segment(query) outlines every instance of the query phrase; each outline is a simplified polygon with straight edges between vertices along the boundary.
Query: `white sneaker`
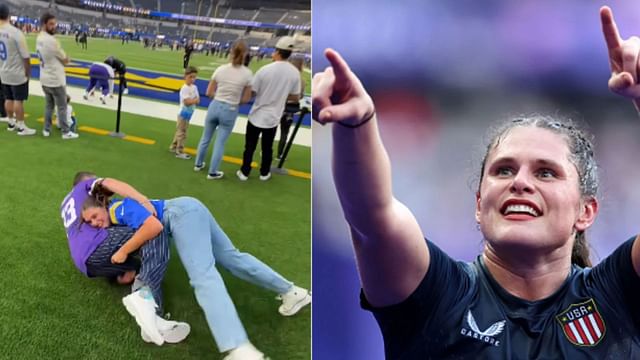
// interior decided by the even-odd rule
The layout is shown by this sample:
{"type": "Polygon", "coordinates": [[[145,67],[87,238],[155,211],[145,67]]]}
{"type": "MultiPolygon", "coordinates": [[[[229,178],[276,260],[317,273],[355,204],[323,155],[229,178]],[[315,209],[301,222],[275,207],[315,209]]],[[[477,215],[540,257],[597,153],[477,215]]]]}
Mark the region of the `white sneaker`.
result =
{"type": "Polygon", "coordinates": [[[129,92],[128,88],[124,88],[123,91],[123,95],[127,95],[129,92]]]}
{"type": "Polygon", "coordinates": [[[208,174],[207,177],[208,180],[215,180],[223,178],[224,174],[224,172],[220,171],[218,171],[212,174],[208,174]]]}
{"type": "Polygon", "coordinates": [[[64,140],[71,139],[77,139],[79,136],[80,135],[71,131],[68,132],[62,135],[62,139],[64,140]]]}
{"type": "Polygon", "coordinates": [[[268,174],[263,176],[264,175],[260,175],[260,177],[259,177],[261,181],[266,181],[270,179],[271,177],[271,173],[269,172],[268,174]]]}
{"type": "Polygon", "coordinates": [[[230,351],[226,357],[222,360],[264,360],[266,359],[263,353],[256,348],[249,342],[248,342],[230,351]]]}
{"type": "Polygon", "coordinates": [[[85,100],[88,100],[88,95],[85,93],[83,96],[84,101],[85,100]]]}
{"type": "Polygon", "coordinates": [[[189,154],[183,153],[176,153],[175,157],[180,159],[187,160],[191,159],[191,156],[189,154]]]}
{"type": "Polygon", "coordinates": [[[198,172],[204,169],[204,168],[206,164],[206,162],[203,162],[200,166],[196,165],[194,167],[194,171],[198,172]]]}
{"type": "Polygon", "coordinates": [[[248,176],[244,175],[241,170],[238,170],[236,173],[237,176],[239,180],[243,181],[247,181],[248,180],[248,176]]]}
{"type": "Polygon", "coordinates": [[[164,339],[160,333],[156,321],[156,310],[157,306],[150,291],[147,287],[142,287],[142,288],[124,297],[122,301],[129,313],[135,318],[137,323],[141,328],[143,332],[147,334],[152,342],[159,346],[164,343],[164,339]]]}
{"type": "MultiPolygon", "coordinates": [[[[170,321],[164,319],[156,315],[156,323],[157,327],[165,342],[170,343],[178,343],[182,341],[189,335],[190,331],[190,324],[182,322],[170,321]]],[[[141,329],[141,336],[144,341],[148,343],[152,342],[150,336],[146,334],[144,330],[141,329]]]]}
{"type": "Polygon", "coordinates": [[[7,117],[0,117],[0,122],[9,123],[9,118],[7,117]]]}
{"type": "Polygon", "coordinates": [[[16,131],[17,135],[22,136],[26,136],[35,135],[37,130],[29,128],[26,124],[20,128],[16,127],[16,131]]]}
{"type": "Polygon", "coordinates": [[[278,295],[275,299],[282,300],[282,304],[278,309],[281,315],[286,316],[290,316],[294,315],[302,308],[307,305],[311,303],[311,294],[308,290],[294,285],[291,290],[284,294],[278,295]]]}
{"type": "Polygon", "coordinates": [[[16,121],[13,119],[9,119],[8,121],[8,125],[7,130],[10,131],[14,131],[16,127],[16,121]]]}
{"type": "Polygon", "coordinates": [[[49,137],[50,135],[50,131],[46,130],[43,129],[42,131],[42,135],[45,137],[49,137]]]}

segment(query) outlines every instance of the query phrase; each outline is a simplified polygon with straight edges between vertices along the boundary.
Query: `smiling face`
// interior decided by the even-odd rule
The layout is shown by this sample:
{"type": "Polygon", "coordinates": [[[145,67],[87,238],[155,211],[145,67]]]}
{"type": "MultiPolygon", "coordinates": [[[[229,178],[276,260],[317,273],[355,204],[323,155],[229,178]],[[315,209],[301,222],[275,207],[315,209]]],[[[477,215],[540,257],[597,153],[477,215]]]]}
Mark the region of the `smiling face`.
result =
{"type": "Polygon", "coordinates": [[[592,198],[585,199],[580,193],[579,176],[576,167],[570,160],[569,146],[565,137],[547,129],[529,126],[519,126],[511,129],[504,135],[498,145],[492,148],[487,157],[479,192],[477,196],[476,219],[486,240],[493,246],[504,246],[513,245],[531,248],[556,248],[564,246],[571,246],[575,231],[584,231],[594,222],[597,211],[597,202],[592,198]]]}
{"type": "Polygon", "coordinates": [[[110,221],[108,213],[106,209],[102,207],[91,207],[83,210],[82,213],[83,221],[94,227],[102,228],[106,228],[110,225],[110,221]]]}

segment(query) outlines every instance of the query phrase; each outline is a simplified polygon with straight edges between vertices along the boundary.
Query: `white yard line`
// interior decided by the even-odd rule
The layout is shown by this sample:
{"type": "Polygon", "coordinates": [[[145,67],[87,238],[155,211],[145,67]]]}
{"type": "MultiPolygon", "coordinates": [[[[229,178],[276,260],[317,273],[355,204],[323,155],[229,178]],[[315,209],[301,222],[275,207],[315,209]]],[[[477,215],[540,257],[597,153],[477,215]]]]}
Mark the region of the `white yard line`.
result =
{"type": "MultiPolygon", "coordinates": [[[[177,105],[140,98],[127,96],[123,96],[122,107],[122,111],[129,113],[175,122],[180,107],[177,105]]],[[[81,104],[115,111],[117,107],[117,96],[112,99],[107,98],[107,105],[102,105],[98,99],[98,95],[90,97],[88,101],[83,99],[84,89],[73,86],[67,86],[67,93],[71,96],[72,104],[81,104]]],[[[311,147],[311,128],[300,127],[293,144],[311,147]]],[[[191,124],[203,127],[206,113],[206,110],[197,108],[191,120],[191,124]]],[[[29,83],[29,95],[44,96],[40,82],[32,78],[29,83]]],[[[240,115],[237,120],[233,130],[233,133],[244,134],[247,121],[247,116],[240,115]]],[[[275,138],[279,140],[279,128],[275,138]]],[[[80,124],[83,119],[79,119],[80,124]]]]}

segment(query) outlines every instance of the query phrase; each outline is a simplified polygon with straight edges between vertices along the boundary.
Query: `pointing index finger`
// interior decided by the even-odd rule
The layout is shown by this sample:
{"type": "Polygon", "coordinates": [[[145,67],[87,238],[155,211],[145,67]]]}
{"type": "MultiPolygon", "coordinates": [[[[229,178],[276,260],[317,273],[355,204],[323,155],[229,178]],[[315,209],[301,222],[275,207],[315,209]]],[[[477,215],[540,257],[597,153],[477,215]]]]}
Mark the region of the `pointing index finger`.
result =
{"type": "Polygon", "coordinates": [[[330,64],[333,69],[334,74],[337,82],[340,83],[348,79],[348,75],[351,71],[347,63],[341,56],[338,52],[332,49],[325,49],[325,55],[330,64]]]}
{"type": "Polygon", "coordinates": [[[607,46],[610,51],[617,48],[621,46],[621,41],[616,23],[615,23],[611,9],[607,6],[603,6],[600,10],[601,21],[602,25],[602,29],[605,39],[607,46]]]}

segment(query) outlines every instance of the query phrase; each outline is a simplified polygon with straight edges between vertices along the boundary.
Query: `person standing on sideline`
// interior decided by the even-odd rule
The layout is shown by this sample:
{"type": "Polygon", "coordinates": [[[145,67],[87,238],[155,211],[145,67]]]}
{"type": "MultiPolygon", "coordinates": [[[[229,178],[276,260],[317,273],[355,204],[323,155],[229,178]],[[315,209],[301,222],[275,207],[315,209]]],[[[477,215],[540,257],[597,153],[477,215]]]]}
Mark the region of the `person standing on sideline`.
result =
{"type": "Polygon", "coordinates": [[[54,36],[56,30],[57,22],[55,17],[52,13],[45,12],[41,17],[41,31],[36,40],[36,49],[40,63],[40,80],[45,97],[45,106],[44,125],[42,133],[44,137],[49,137],[51,132],[52,116],[54,106],[57,107],[57,117],[62,133],[62,139],[73,139],[78,138],[79,134],[72,132],[67,122],[67,110],[66,79],[64,65],[68,64],[70,60],[61,47],[59,42],[54,36]]]}
{"type": "Polygon", "coordinates": [[[250,111],[245,134],[245,146],[242,167],[235,173],[242,182],[247,180],[251,170],[251,164],[260,134],[262,134],[261,146],[262,150],[262,157],[260,169],[260,180],[265,181],[270,179],[271,175],[270,171],[273,153],[273,142],[280,119],[287,101],[298,101],[300,93],[300,73],[288,60],[295,46],[294,38],[285,36],[278,41],[272,57],[274,62],[261,68],[256,74],[252,82],[252,90],[256,95],[255,101],[250,111]]]}
{"type": "Polygon", "coordinates": [[[302,75],[304,59],[300,57],[297,57],[289,60],[297,68],[300,73],[300,79],[301,83],[300,88],[300,98],[293,101],[287,101],[284,112],[280,121],[280,139],[278,144],[277,159],[278,160],[282,159],[290,128],[293,122],[294,114],[300,111],[299,100],[303,98],[306,85],[302,75]]]}
{"type": "Polygon", "coordinates": [[[9,19],[9,7],[5,4],[0,4],[0,79],[2,83],[2,89],[5,99],[4,105],[8,118],[8,131],[14,131],[15,129],[17,134],[22,136],[35,134],[36,130],[27,127],[24,121],[24,110],[23,103],[28,97],[28,83],[31,71],[30,56],[24,35],[20,30],[10,24],[9,19]]]}
{"type": "Polygon", "coordinates": [[[234,127],[239,111],[239,104],[248,102],[251,97],[251,89],[250,85],[252,77],[252,71],[242,64],[248,49],[246,43],[241,40],[234,44],[231,53],[231,62],[217,68],[214,72],[207,88],[206,95],[214,100],[209,105],[205,120],[205,127],[198,148],[195,162],[194,171],[201,171],[205,166],[204,158],[211,140],[216,130],[219,129],[215,142],[207,177],[209,180],[221,179],[225,174],[218,169],[222,159],[226,142],[234,127]]]}
{"type": "Polygon", "coordinates": [[[190,58],[192,53],[194,50],[194,46],[192,41],[187,41],[186,45],[185,46],[185,51],[183,59],[183,68],[186,70],[189,65],[190,58]]]}
{"type": "Polygon", "coordinates": [[[168,151],[170,151],[175,153],[176,158],[188,160],[191,156],[183,152],[188,130],[189,122],[195,110],[196,106],[200,100],[198,90],[195,84],[198,69],[190,66],[185,69],[185,74],[184,76],[185,82],[180,91],[180,110],[178,115],[175,135],[168,151]]]}

